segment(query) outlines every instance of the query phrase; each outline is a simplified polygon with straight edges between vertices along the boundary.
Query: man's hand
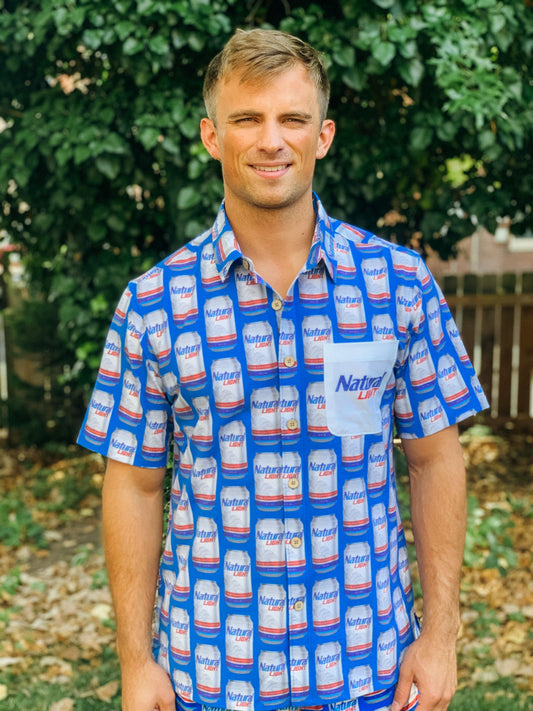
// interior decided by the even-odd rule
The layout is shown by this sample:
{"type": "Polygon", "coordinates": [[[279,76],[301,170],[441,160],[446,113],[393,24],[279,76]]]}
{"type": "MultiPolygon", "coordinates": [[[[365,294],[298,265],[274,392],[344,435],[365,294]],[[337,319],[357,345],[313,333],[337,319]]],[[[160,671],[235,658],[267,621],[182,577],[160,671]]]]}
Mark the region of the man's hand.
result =
{"type": "Polygon", "coordinates": [[[175,711],[175,694],[170,680],[166,672],[151,659],[141,666],[122,671],[122,711],[175,711]]]}
{"type": "Polygon", "coordinates": [[[419,638],[407,649],[400,668],[400,674],[392,707],[392,711],[399,711],[408,701],[413,682],[417,686],[420,695],[417,711],[445,711],[453,697],[457,684],[457,668],[455,642],[445,642],[422,632],[419,638]]]}

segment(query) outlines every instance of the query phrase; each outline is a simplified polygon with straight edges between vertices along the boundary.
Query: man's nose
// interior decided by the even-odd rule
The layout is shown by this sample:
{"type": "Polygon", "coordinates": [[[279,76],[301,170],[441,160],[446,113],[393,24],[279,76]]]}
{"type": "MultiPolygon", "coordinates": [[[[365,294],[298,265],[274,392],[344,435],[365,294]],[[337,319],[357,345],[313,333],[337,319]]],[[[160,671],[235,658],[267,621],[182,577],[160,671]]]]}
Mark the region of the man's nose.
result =
{"type": "Polygon", "coordinates": [[[278,122],[274,120],[270,121],[265,120],[262,124],[259,132],[257,144],[259,149],[269,152],[277,151],[284,147],[284,141],[282,133],[282,128],[278,122]]]}

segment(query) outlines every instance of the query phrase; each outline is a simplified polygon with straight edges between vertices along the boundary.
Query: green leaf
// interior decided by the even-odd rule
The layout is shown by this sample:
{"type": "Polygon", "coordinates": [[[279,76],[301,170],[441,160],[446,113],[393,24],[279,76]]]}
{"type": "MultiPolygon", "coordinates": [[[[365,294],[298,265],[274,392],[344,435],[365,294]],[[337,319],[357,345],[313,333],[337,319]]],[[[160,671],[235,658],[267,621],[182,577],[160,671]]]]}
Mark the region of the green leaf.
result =
{"type": "Polygon", "coordinates": [[[392,61],[396,54],[396,46],[389,42],[378,42],[372,46],[372,56],[384,67],[388,66],[392,61]]]}
{"type": "Polygon", "coordinates": [[[88,145],[81,144],[76,146],[74,150],[74,162],[76,166],[88,159],[91,155],[91,150],[88,145]]]}
{"type": "Polygon", "coordinates": [[[125,55],[131,56],[143,50],[144,46],[144,43],[135,37],[128,37],[123,45],[123,51],[125,55]]]}
{"type": "Polygon", "coordinates": [[[118,175],[120,171],[120,164],[119,160],[111,156],[107,155],[102,155],[97,157],[95,164],[98,170],[106,177],[111,180],[114,180],[118,175]]]}
{"type": "Polygon", "coordinates": [[[403,80],[410,86],[417,87],[421,82],[425,72],[424,64],[417,57],[407,62],[398,63],[399,65],[398,70],[403,80]]]}
{"type": "Polygon", "coordinates": [[[349,45],[345,45],[335,50],[334,50],[332,55],[334,62],[340,66],[345,67],[353,67],[355,63],[355,51],[353,47],[349,45]]]}
{"type": "Polygon", "coordinates": [[[191,186],[188,186],[181,189],[178,194],[177,203],[179,210],[185,210],[191,208],[197,205],[201,200],[201,194],[199,190],[191,186]]]}
{"type": "Polygon", "coordinates": [[[412,150],[417,151],[422,151],[426,149],[430,144],[433,136],[433,130],[429,127],[417,127],[411,132],[410,141],[410,146],[412,150]]]}
{"type": "Polygon", "coordinates": [[[128,144],[121,136],[116,133],[109,133],[105,138],[101,144],[101,148],[102,152],[113,153],[113,154],[122,155],[128,153],[128,144]]]}
{"type": "Polygon", "coordinates": [[[170,51],[170,47],[167,41],[162,35],[157,35],[149,40],[149,46],[150,50],[157,54],[162,55],[166,54],[170,51]]]}
{"type": "Polygon", "coordinates": [[[342,73],[342,81],[349,87],[357,92],[363,91],[362,90],[366,84],[366,76],[363,67],[359,66],[355,66],[342,73]]]}
{"type": "Polygon", "coordinates": [[[146,127],[139,130],[138,138],[146,150],[152,150],[159,141],[159,137],[161,134],[160,130],[155,128],[150,127],[146,127]]]}
{"type": "Polygon", "coordinates": [[[373,0],[374,4],[384,9],[388,9],[392,7],[394,4],[396,0],[373,0]]]}

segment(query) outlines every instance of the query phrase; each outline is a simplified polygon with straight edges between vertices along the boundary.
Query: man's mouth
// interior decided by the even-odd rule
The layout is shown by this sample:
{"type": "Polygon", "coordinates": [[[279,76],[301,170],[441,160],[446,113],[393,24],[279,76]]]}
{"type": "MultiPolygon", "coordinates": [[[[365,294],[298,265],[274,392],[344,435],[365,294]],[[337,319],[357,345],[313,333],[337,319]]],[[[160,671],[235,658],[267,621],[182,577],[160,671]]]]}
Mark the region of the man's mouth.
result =
{"type": "Polygon", "coordinates": [[[281,165],[269,166],[255,165],[251,166],[256,170],[260,172],[264,172],[271,173],[281,172],[287,169],[290,164],[285,164],[281,165]]]}

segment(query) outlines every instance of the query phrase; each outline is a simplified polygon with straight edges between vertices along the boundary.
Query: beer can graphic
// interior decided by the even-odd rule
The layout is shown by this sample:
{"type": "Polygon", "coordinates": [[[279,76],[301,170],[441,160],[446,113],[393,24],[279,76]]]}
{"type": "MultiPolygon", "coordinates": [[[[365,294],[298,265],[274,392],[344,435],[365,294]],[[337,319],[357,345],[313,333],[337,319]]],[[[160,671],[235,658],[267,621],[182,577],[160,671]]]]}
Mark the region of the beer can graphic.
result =
{"type": "Polygon", "coordinates": [[[119,333],[112,329],[110,329],[107,335],[101,362],[97,377],[97,382],[103,385],[114,385],[119,381],[121,374],[121,361],[122,341],[119,333]]]}
{"type": "Polygon", "coordinates": [[[163,279],[162,275],[163,271],[160,267],[154,267],[137,280],[137,301],[143,306],[150,306],[160,302],[163,294],[163,279]]]}
{"type": "Polygon", "coordinates": [[[171,613],[170,626],[170,651],[173,661],[178,664],[187,664],[190,660],[191,656],[190,645],[190,620],[187,611],[173,606],[171,613]]]}
{"type": "Polygon", "coordinates": [[[219,444],[221,460],[221,470],[224,477],[231,479],[239,479],[244,477],[248,469],[245,427],[241,421],[233,421],[219,429],[219,444]]]}
{"type": "Polygon", "coordinates": [[[283,487],[283,498],[285,511],[289,512],[297,510],[301,504],[303,496],[302,491],[302,465],[300,455],[296,452],[287,451],[283,453],[282,471],[283,487]]]}
{"type": "Polygon", "coordinates": [[[397,528],[396,524],[390,526],[390,568],[391,578],[394,582],[396,580],[398,571],[398,535],[397,528]]]}
{"type": "Polygon", "coordinates": [[[282,457],[277,453],[264,453],[260,452],[254,457],[253,470],[254,468],[255,498],[255,503],[258,509],[262,511],[275,511],[280,510],[283,504],[282,465],[282,457]]]}
{"type": "Polygon", "coordinates": [[[379,568],[376,574],[376,580],[377,602],[378,606],[377,613],[378,620],[382,623],[388,623],[392,617],[392,608],[391,589],[390,572],[388,568],[389,567],[379,568]]]}
{"type": "Polygon", "coordinates": [[[292,386],[282,385],[280,388],[280,394],[279,409],[281,421],[281,435],[283,443],[287,445],[297,444],[301,433],[300,426],[299,403],[299,395],[296,387],[292,386]]]}
{"type": "Polygon", "coordinates": [[[130,311],[127,316],[127,327],[124,345],[124,351],[128,362],[131,368],[136,368],[142,365],[143,357],[141,340],[145,332],[145,326],[142,317],[134,311],[130,311]]]}
{"type": "Polygon", "coordinates": [[[286,551],[285,555],[286,559],[287,573],[290,578],[300,575],[305,571],[306,566],[303,523],[300,519],[288,518],[285,521],[286,536],[285,534],[286,551]]]}
{"type": "Polygon", "coordinates": [[[279,354],[279,361],[278,365],[279,371],[279,376],[284,379],[292,376],[297,373],[298,367],[295,340],[295,331],[294,322],[288,319],[282,318],[279,330],[279,338],[278,342],[279,354]]]}
{"type": "Polygon", "coordinates": [[[410,426],[413,422],[413,413],[410,401],[409,393],[403,378],[398,378],[396,382],[396,395],[394,404],[395,414],[396,418],[401,425],[405,427],[410,426]]]}
{"type": "Polygon", "coordinates": [[[339,332],[345,339],[357,339],[361,338],[365,335],[367,328],[367,324],[363,297],[361,291],[357,286],[345,285],[340,284],[334,288],[334,301],[339,332]]]}
{"type": "Polygon", "coordinates": [[[389,314],[379,314],[372,317],[372,335],[374,341],[389,340],[396,340],[396,335],[394,325],[389,314]]]}
{"type": "Polygon", "coordinates": [[[257,444],[264,445],[275,445],[279,442],[281,434],[281,425],[279,409],[279,394],[277,389],[273,387],[265,387],[253,391],[251,397],[251,409],[252,437],[257,444]]]}
{"type": "Polygon", "coordinates": [[[155,360],[147,360],[146,365],[146,381],[145,390],[147,401],[154,405],[166,407],[169,401],[173,401],[175,396],[179,394],[179,387],[176,376],[173,372],[167,372],[164,376],[160,376],[159,365],[155,360]]]}
{"type": "Polygon", "coordinates": [[[174,414],[177,421],[187,421],[195,419],[195,413],[188,402],[185,399],[182,393],[180,393],[174,402],[173,407],[174,414]]]}
{"type": "Polygon", "coordinates": [[[112,321],[113,325],[120,327],[124,324],[131,300],[131,292],[128,287],[123,293],[116,308],[112,321]]]}
{"type": "Polygon", "coordinates": [[[222,514],[223,528],[224,535],[228,541],[233,542],[242,543],[248,540],[250,533],[250,495],[248,489],[243,486],[231,486],[229,487],[223,487],[220,494],[220,505],[222,514]]]}
{"type": "Polygon", "coordinates": [[[327,316],[319,314],[311,316],[304,317],[302,326],[304,353],[304,364],[307,371],[313,374],[323,374],[323,356],[324,344],[332,341],[332,328],[330,319],[327,316]]]}
{"type": "Polygon", "coordinates": [[[226,684],[226,698],[225,707],[231,711],[254,711],[254,688],[250,682],[231,680],[226,684]]]}
{"type": "Polygon", "coordinates": [[[343,436],[341,439],[342,462],[345,469],[349,472],[357,472],[362,468],[364,460],[364,456],[365,440],[364,435],[353,435],[349,436],[343,436]]]}
{"type": "Polygon", "coordinates": [[[221,663],[221,659],[220,650],[215,645],[198,644],[195,649],[195,658],[196,686],[200,699],[206,703],[211,703],[217,701],[221,695],[220,679],[221,671],[220,667],[221,663]]]}
{"type": "Polygon", "coordinates": [[[157,658],[157,663],[169,674],[169,661],[168,657],[169,649],[169,644],[168,635],[165,631],[161,631],[160,635],[158,655],[157,658]]]}
{"type": "Polygon", "coordinates": [[[220,289],[223,285],[218,269],[212,243],[208,242],[202,249],[200,257],[200,263],[201,281],[203,289],[209,293],[220,289]]]}
{"type": "Polygon", "coordinates": [[[226,652],[225,658],[227,667],[231,672],[240,673],[248,673],[253,667],[253,624],[250,616],[238,615],[229,615],[226,619],[226,632],[225,636],[226,652]]]}
{"type": "Polygon", "coordinates": [[[232,300],[227,296],[218,296],[207,300],[204,306],[204,313],[206,329],[206,339],[209,347],[215,351],[224,351],[232,348],[237,341],[237,337],[232,300]]]}
{"type": "Polygon", "coordinates": [[[411,631],[409,618],[406,609],[402,593],[399,587],[394,587],[392,598],[393,602],[394,616],[400,642],[403,643],[408,639],[411,631]]]}
{"type": "Polygon", "coordinates": [[[367,258],[362,260],[362,271],[369,300],[374,307],[387,307],[390,302],[390,290],[387,264],[384,257],[377,257],[375,258],[367,258]]]}
{"type": "Polygon", "coordinates": [[[387,480],[388,458],[383,441],[372,444],[369,449],[368,462],[367,483],[369,496],[374,497],[378,496],[386,486],[387,480]]]}
{"type": "Polygon", "coordinates": [[[268,299],[265,284],[258,282],[256,276],[242,266],[237,266],[234,271],[234,274],[240,311],[247,315],[257,315],[265,312],[268,305],[268,299]]]}
{"type": "Polygon", "coordinates": [[[146,414],[146,423],[142,446],[142,452],[145,459],[153,461],[159,461],[166,456],[167,449],[167,415],[166,411],[158,410],[149,410],[146,414]]]}
{"type": "Polygon", "coordinates": [[[287,618],[286,609],[287,601],[285,589],[282,585],[270,584],[263,584],[259,586],[258,597],[258,614],[259,618],[258,629],[259,636],[262,641],[269,644],[281,643],[287,637],[287,618]]]}
{"type": "Polygon", "coordinates": [[[203,396],[194,398],[192,402],[195,410],[198,415],[198,419],[193,427],[191,439],[194,445],[201,451],[206,452],[211,449],[213,442],[213,436],[212,431],[213,427],[211,411],[208,397],[203,396]]]}
{"type": "Polygon", "coordinates": [[[344,554],[345,592],[349,599],[354,600],[366,597],[370,591],[372,586],[371,552],[369,544],[365,542],[350,543],[345,547],[344,554]]]}
{"type": "Polygon", "coordinates": [[[193,711],[194,707],[193,696],[193,687],[190,675],[182,669],[175,669],[172,674],[173,685],[176,693],[176,700],[177,708],[181,711],[193,711]]]}
{"type": "Polygon", "coordinates": [[[243,339],[248,373],[253,380],[259,381],[268,380],[276,373],[277,367],[277,361],[274,338],[272,329],[270,325],[267,321],[260,321],[245,324],[243,330],[243,339]]]}
{"type": "Polygon", "coordinates": [[[469,399],[469,391],[461,375],[457,364],[453,358],[449,355],[445,354],[439,358],[437,369],[438,383],[446,404],[455,409],[463,406],[469,399]]]}
{"type": "Polygon", "coordinates": [[[198,517],[196,531],[192,547],[192,559],[194,567],[199,571],[207,573],[213,573],[217,571],[220,563],[217,525],[214,519],[205,517],[198,517]]]}
{"type": "Polygon", "coordinates": [[[174,559],[171,538],[171,530],[169,527],[165,538],[165,542],[163,551],[162,556],[162,562],[168,566],[172,566],[174,559]]]}
{"type": "Polygon", "coordinates": [[[362,665],[350,669],[348,681],[349,685],[350,698],[356,698],[360,696],[365,696],[373,692],[373,684],[371,667],[368,665],[362,665]]]}
{"type": "Polygon", "coordinates": [[[371,605],[360,605],[347,608],[345,616],[346,641],[347,645],[346,649],[348,657],[352,661],[358,661],[367,657],[370,653],[372,648],[373,630],[373,615],[371,605]]]}
{"type": "Polygon", "coordinates": [[[426,435],[440,430],[448,426],[449,422],[446,412],[440,400],[436,395],[421,402],[418,408],[418,414],[426,435]]]}
{"type": "Polygon", "coordinates": [[[291,687],[291,699],[292,703],[302,703],[308,695],[310,690],[309,679],[309,656],[307,648],[301,645],[290,646],[289,652],[291,687]]]}
{"type": "Polygon", "coordinates": [[[346,480],[343,486],[343,530],[349,535],[359,535],[364,533],[368,530],[369,524],[369,518],[366,487],[363,478],[355,478],[346,480]]]}
{"type": "Polygon", "coordinates": [[[174,534],[181,539],[191,539],[194,534],[194,526],[192,513],[188,494],[187,487],[184,485],[181,490],[180,497],[173,514],[172,527],[174,534]]]}
{"type": "Polygon", "coordinates": [[[184,602],[188,600],[190,593],[189,560],[190,546],[186,545],[178,545],[176,548],[176,559],[178,563],[178,572],[172,593],[172,599],[178,602],[184,602]]]}
{"type": "Polygon", "coordinates": [[[256,525],[255,533],[256,539],[256,567],[259,573],[265,576],[279,576],[285,571],[285,528],[282,520],[276,519],[259,519],[256,525]]]}
{"type": "Polygon", "coordinates": [[[90,442],[96,445],[102,444],[106,438],[110,420],[110,416],[114,406],[114,399],[111,394],[99,389],[95,389],[92,395],[86,422],[83,430],[86,439],[90,442]]]}
{"type": "Polygon", "coordinates": [[[168,257],[165,261],[165,266],[169,267],[172,271],[177,272],[187,271],[188,270],[195,265],[198,255],[187,247],[183,247],[168,257]]]}
{"type": "Polygon", "coordinates": [[[223,417],[228,417],[236,415],[243,409],[244,403],[244,396],[242,380],[242,373],[240,365],[236,358],[224,358],[213,361],[211,368],[212,380],[215,404],[216,409],[219,415],[223,417]]]}
{"type": "Polygon", "coordinates": [[[300,274],[298,278],[299,297],[302,304],[308,308],[320,308],[328,303],[328,292],[326,274],[322,264],[300,274]]]}
{"type": "Polygon", "coordinates": [[[296,639],[305,635],[307,631],[308,624],[307,619],[306,590],[305,585],[298,583],[291,583],[288,588],[288,610],[289,630],[291,639],[296,639]]]}
{"type": "Polygon", "coordinates": [[[460,361],[471,368],[470,360],[467,352],[456,325],[452,317],[449,317],[445,323],[446,331],[453,344],[455,351],[456,351],[460,361]]]}
{"type": "Polygon", "coordinates": [[[191,485],[194,498],[199,507],[204,510],[208,510],[212,509],[216,502],[217,470],[217,463],[214,457],[200,458],[194,460],[191,476],[191,485]]]}
{"type": "Polygon", "coordinates": [[[397,664],[397,640],[395,628],[391,628],[379,635],[377,646],[377,663],[378,669],[377,674],[379,682],[390,682],[394,680],[396,674],[397,664]]]}
{"type": "Polygon", "coordinates": [[[148,338],[151,351],[154,355],[160,368],[166,367],[169,364],[171,355],[171,347],[168,318],[163,308],[148,313],[145,318],[146,328],[146,333],[148,338]]]}
{"type": "Polygon", "coordinates": [[[319,696],[327,700],[338,696],[343,692],[344,684],[342,666],[342,654],[339,642],[325,642],[327,643],[317,645],[315,656],[316,677],[317,689],[319,696]]]}
{"type": "Polygon", "coordinates": [[[226,604],[233,608],[245,608],[249,606],[252,601],[251,568],[251,564],[250,557],[246,551],[234,550],[228,550],[225,555],[224,560],[224,596],[226,604]]]}
{"type": "Polygon", "coordinates": [[[427,304],[427,326],[428,324],[430,338],[433,346],[436,350],[440,350],[444,343],[444,335],[442,326],[441,309],[440,301],[436,297],[432,297],[427,304]]]}
{"type": "Polygon", "coordinates": [[[175,583],[176,576],[173,571],[164,569],[161,574],[164,585],[163,597],[160,616],[162,624],[166,627],[169,623],[169,619],[170,599],[172,590],[175,583]]]}
{"type": "Polygon", "coordinates": [[[140,423],[143,413],[142,405],[140,399],[140,394],[141,388],[140,379],[134,376],[130,370],[126,370],[123,381],[118,414],[120,421],[128,425],[136,425],[140,423]]]}
{"type": "Polygon", "coordinates": [[[326,417],[326,401],[323,382],[311,382],[308,387],[306,393],[307,425],[308,434],[311,441],[319,443],[321,442],[330,441],[333,437],[327,426],[326,417]]]}
{"type": "Polygon", "coordinates": [[[374,554],[377,561],[382,562],[386,560],[389,550],[389,540],[387,514],[383,503],[379,503],[372,506],[371,513],[373,533],[374,549],[374,554]]]}
{"type": "MultiPolygon", "coordinates": [[[[356,270],[350,246],[350,242],[353,238],[353,235],[347,237],[347,239],[336,239],[334,243],[334,254],[337,261],[337,278],[342,281],[346,281],[353,282],[356,274],[356,270]]],[[[337,236],[339,236],[340,232],[337,232],[337,236]]]]}
{"type": "Polygon", "coordinates": [[[312,612],[313,628],[316,634],[321,635],[325,635],[332,634],[338,630],[340,626],[340,615],[339,584],[337,578],[329,578],[315,582],[312,591],[312,612]]]}
{"type": "Polygon", "coordinates": [[[200,335],[196,332],[187,332],[181,334],[176,340],[175,350],[180,378],[180,384],[185,388],[192,390],[196,390],[202,388],[207,381],[203,357],[201,341],[200,335]]]}
{"type": "Polygon", "coordinates": [[[262,702],[266,705],[278,708],[288,699],[289,689],[287,662],[284,652],[262,651],[259,656],[259,695],[262,702]]]}
{"type": "Polygon", "coordinates": [[[196,283],[196,278],[192,275],[185,274],[171,278],[169,286],[171,302],[172,316],[174,324],[180,328],[194,324],[198,318],[198,309],[196,283]]]}
{"type": "Polygon", "coordinates": [[[137,449],[137,440],[134,434],[128,431],[121,429],[115,429],[111,436],[107,456],[110,458],[123,463],[130,464],[134,462],[137,449]]]}
{"type": "Polygon", "coordinates": [[[308,459],[309,498],[312,505],[316,508],[328,508],[336,502],[338,493],[337,486],[337,458],[334,449],[319,449],[317,450],[311,450],[308,459]]]}
{"type": "Polygon", "coordinates": [[[338,545],[338,523],[337,519],[333,514],[314,517],[311,522],[312,565],[317,572],[328,572],[334,570],[339,560],[338,545]]]}
{"type": "Polygon", "coordinates": [[[402,588],[407,602],[411,603],[413,599],[412,582],[409,565],[408,553],[405,544],[401,544],[398,548],[398,572],[402,588]]]}
{"type": "MultiPolygon", "coordinates": [[[[193,456],[191,450],[189,441],[188,441],[185,450],[181,452],[179,460],[179,472],[182,479],[189,479],[192,471],[193,463],[193,456]]],[[[191,439],[191,428],[184,427],[185,432],[187,440],[191,439]]]]}
{"type": "Polygon", "coordinates": [[[202,637],[214,637],[220,632],[220,592],[219,587],[216,582],[204,579],[200,579],[195,583],[193,596],[194,626],[195,631],[202,637]]]}
{"type": "Polygon", "coordinates": [[[418,331],[422,330],[426,316],[422,310],[422,302],[420,289],[417,287],[402,285],[400,284],[396,290],[396,306],[397,324],[398,330],[401,336],[405,336],[411,324],[416,322],[418,331]]]}
{"type": "Polygon", "coordinates": [[[414,345],[409,356],[409,371],[411,384],[416,393],[422,394],[432,390],[436,381],[436,375],[434,366],[426,339],[424,337],[414,345]]]}
{"type": "Polygon", "coordinates": [[[418,259],[411,254],[401,249],[395,248],[391,252],[394,273],[404,281],[408,283],[413,281],[416,278],[418,259]]]}

